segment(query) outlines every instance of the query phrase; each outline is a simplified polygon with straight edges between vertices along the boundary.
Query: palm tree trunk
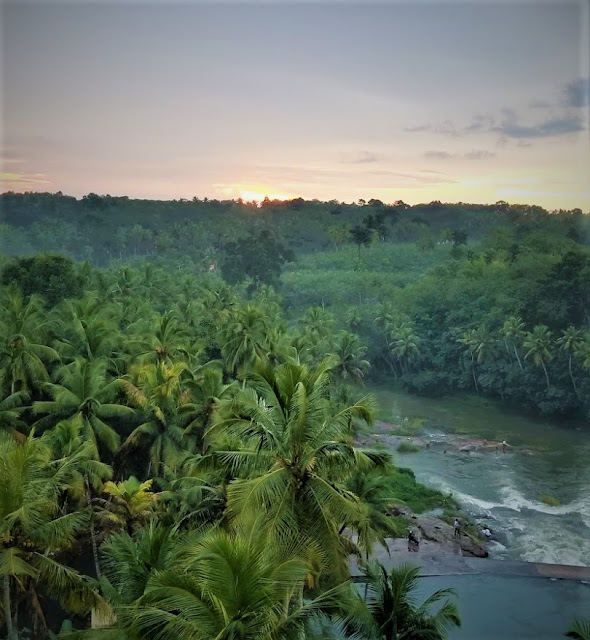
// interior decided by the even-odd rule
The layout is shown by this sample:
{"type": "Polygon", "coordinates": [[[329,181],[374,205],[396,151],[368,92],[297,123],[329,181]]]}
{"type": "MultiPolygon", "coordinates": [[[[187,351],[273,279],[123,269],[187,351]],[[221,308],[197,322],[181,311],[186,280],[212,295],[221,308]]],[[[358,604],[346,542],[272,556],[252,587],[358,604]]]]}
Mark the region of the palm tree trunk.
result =
{"type": "Polygon", "coordinates": [[[475,365],[473,355],[473,353],[471,358],[472,362],[472,374],[475,386],[476,392],[477,393],[479,394],[479,390],[478,386],[477,379],[475,371],[475,365]]]}
{"type": "Polygon", "coordinates": [[[521,372],[523,371],[523,367],[520,359],[518,353],[516,345],[514,345],[514,352],[520,368],[521,372]]]}
{"type": "MultiPolygon", "coordinates": [[[[101,572],[99,560],[95,529],[94,522],[94,512],[92,512],[90,518],[90,531],[93,556],[95,567],[96,577],[100,580],[101,576],[101,572]]],[[[91,497],[88,477],[86,474],[85,479],[87,499],[89,506],[91,503],[91,497]]]]}
{"type": "Polygon", "coordinates": [[[541,364],[542,364],[545,375],[546,376],[547,386],[548,392],[550,388],[550,383],[548,373],[543,359],[541,359],[541,364]]]}
{"type": "Polygon", "coordinates": [[[572,356],[570,353],[569,360],[569,372],[573,387],[577,397],[580,401],[580,397],[575,380],[573,376],[572,369],[572,356]]]}
{"type": "Polygon", "coordinates": [[[16,634],[13,625],[12,613],[11,609],[10,588],[10,576],[5,574],[4,579],[4,612],[6,621],[7,633],[7,640],[16,640],[16,634]]]}

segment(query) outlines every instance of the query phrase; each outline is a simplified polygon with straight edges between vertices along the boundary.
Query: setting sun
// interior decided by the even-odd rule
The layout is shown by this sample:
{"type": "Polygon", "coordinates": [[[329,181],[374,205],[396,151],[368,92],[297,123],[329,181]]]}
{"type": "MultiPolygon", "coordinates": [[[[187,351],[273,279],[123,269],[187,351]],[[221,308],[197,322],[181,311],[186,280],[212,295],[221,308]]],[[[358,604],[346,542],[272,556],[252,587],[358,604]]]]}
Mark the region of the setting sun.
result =
{"type": "Polygon", "coordinates": [[[246,201],[255,201],[259,202],[263,201],[266,196],[271,200],[288,200],[293,198],[293,196],[282,194],[276,194],[261,190],[259,192],[258,190],[240,189],[239,193],[241,198],[246,201]]]}

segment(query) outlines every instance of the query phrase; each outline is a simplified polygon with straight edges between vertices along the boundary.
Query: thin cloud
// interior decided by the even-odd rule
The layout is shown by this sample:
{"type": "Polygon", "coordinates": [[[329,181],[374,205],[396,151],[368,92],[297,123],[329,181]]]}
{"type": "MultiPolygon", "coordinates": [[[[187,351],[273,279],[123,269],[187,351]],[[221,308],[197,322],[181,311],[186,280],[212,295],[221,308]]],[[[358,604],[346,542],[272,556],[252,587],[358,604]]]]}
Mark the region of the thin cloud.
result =
{"type": "Polygon", "coordinates": [[[29,188],[32,189],[39,185],[47,185],[52,183],[44,174],[39,173],[31,174],[6,172],[4,173],[0,173],[0,181],[3,185],[4,189],[9,190],[25,190],[29,188]]]}
{"type": "Polygon", "coordinates": [[[479,150],[473,149],[473,150],[464,154],[465,157],[472,160],[481,160],[489,158],[496,156],[496,153],[486,150],[479,150]]]}
{"type": "MultiPolygon", "coordinates": [[[[521,124],[521,118],[516,112],[510,109],[502,109],[501,118],[497,120],[488,116],[484,117],[476,116],[470,125],[458,127],[449,122],[442,123],[438,125],[421,125],[417,127],[405,127],[406,132],[417,132],[428,131],[452,137],[461,137],[476,133],[496,133],[503,137],[518,139],[528,139],[554,137],[584,131],[585,129],[582,119],[577,115],[566,114],[560,117],[554,117],[546,119],[537,124],[521,124]]],[[[432,158],[441,159],[437,152],[426,152],[437,154],[432,158]]]]}
{"type": "Polygon", "coordinates": [[[459,137],[462,133],[453,123],[448,120],[440,123],[425,124],[414,126],[406,126],[404,130],[408,132],[425,132],[427,131],[453,137],[459,137]]]}
{"type": "Polygon", "coordinates": [[[431,159],[438,160],[443,160],[452,158],[453,154],[443,151],[438,151],[435,150],[424,153],[424,157],[431,159]]]}
{"type": "Polygon", "coordinates": [[[346,153],[340,155],[340,162],[346,164],[365,164],[378,162],[381,158],[378,154],[368,151],[362,151],[358,152],[346,153]]]}
{"type": "Polygon", "coordinates": [[[507,119],[495,128],[493,130],[504,136],[517,139],[528,139],[554,137],[584,131],[584,126],[582,120],[576,116],[565,116],[560,118],[552,118],[544,121],[536,125],[522,125],[511,119],[507,119]]]}
{"type": "Polygon", "coordinates": [[[453,158],[462,157],[472,160],[480,160],[494,157],[496,153],[486,150],[479,150],[473,149],[472,151],[462,154],[454,154],[444,151],[436,151],[438,150],[429,151],[423,154],[426,158],[437,160],[445,160],[453,158]]]}

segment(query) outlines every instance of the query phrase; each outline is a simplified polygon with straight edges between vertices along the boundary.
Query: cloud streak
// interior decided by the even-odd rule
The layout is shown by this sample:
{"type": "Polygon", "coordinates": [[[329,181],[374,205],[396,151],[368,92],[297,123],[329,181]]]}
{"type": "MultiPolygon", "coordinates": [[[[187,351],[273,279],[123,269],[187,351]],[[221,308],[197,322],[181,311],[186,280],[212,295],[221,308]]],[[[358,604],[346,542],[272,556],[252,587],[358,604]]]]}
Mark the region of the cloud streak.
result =
{"type": "Polygon", "coordinates": [[[480,150],[474,149],[469,152],[462,154],[455,154],[444,151],[433,150],[425,152],[424,157],[435,160],[444,160],[463,157],[472,160],[481,160],[493,157],[497,154],[487,150],[480,150]]]}

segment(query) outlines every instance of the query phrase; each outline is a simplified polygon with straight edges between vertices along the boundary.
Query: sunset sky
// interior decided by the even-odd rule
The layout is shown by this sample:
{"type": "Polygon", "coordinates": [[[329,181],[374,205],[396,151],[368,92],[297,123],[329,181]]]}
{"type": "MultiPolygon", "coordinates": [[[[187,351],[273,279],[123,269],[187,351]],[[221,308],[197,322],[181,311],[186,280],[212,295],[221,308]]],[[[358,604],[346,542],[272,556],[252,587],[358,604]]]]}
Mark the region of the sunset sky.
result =
{"type": "Polygon", "coordinates": [[[5,3],[3,7],[3,189],[60,191],[78,196],[91,192],[154,198],[227,198],[296,197],[355,201],[359,198],[409,202],[529,202],[552,209],[578,207],[590,211],[589,0],[550,2],[418,2],[290,3],[278,1],[263,3],[81,2],[75,3],[5,3]]]}

